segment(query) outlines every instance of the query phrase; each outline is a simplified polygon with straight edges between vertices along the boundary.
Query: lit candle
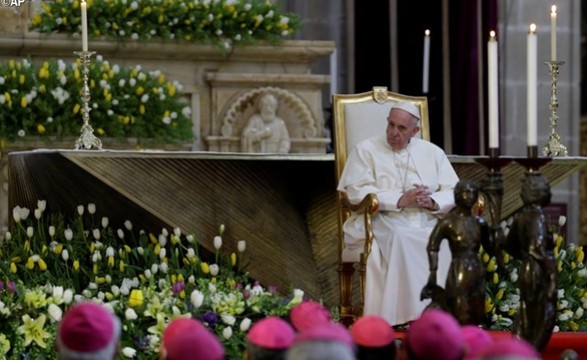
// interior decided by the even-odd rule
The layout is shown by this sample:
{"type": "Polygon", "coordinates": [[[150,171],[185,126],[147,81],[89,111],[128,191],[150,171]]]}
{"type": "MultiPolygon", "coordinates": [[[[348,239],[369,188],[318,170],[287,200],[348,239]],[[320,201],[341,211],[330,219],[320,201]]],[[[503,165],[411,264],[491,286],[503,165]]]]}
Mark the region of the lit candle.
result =
{"type": "Polygon", "coordinates": [[[489,107],[488,111],[489,117],[489,148],[498,148],[499,146],[498,136],[499,132],[499,125],[498,114],[499,110],[498,85],[498,46],[495,31],[490,31],[490,38],[488,42],[488,99],[489,107]]]}
{"type": "Polygon", "coordinates": [[[557,20],[556,5],[552,5],[551,10],[551,61],[556,61],[557,57],[557,45],[556,41],[557,25],[556,26],[557,20]]]}
{"type": "Polygon", "coordinates": [[[537,54],[536,25],[531,23],[528,35],[527,50],[527,128],[527,146],[537,146],[537,54]]]}
{"type": "Polygon", "coordinates": [[[81,0],[81,16],[82,38],[82,50],[84,51],[88,51],[88,42],[87,21],[87,6],[85,0],[81,0]]]}
{"type": "Polygon", "coordinates": [[[425,32],[424,42],[423,63],[423,73],[422,91],[425,95],[428,93],[429,79],[429,70],[430,48],[430,30],[426,29],[425,32]]]}

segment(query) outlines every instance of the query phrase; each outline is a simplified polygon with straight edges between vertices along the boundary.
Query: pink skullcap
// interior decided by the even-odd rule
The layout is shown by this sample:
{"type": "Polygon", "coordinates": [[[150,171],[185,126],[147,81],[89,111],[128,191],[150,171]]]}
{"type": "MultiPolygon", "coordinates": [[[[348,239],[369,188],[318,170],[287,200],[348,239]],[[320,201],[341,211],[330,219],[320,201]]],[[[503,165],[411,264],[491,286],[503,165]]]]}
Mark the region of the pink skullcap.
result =
{"type": "Polygon", "coordinates": [[[466,349],[465,359],[476,359],[481,351],[484,347],[493,343],[493,339],[488,331],[478,326],[472,325],[466,325],[461,328],[462,335],[465,343],[466,349]]]}
{"type": "Polygon", "coordinates": [[[342,343],[354,350],[355,346],[350,332],[341,324],[332,322],[326,322],[328,323],[319,324],[302,330],[296,337],[293,344],[309,341],[327,341],[342,343]]]}
{"type": "Polygon", "coordinates": [[[409,352],[413,355],[412,359],[424,359],[453,360],[458,358],[462,355],[464,348],[464,342],[460,325],[456,319],[450,314],[437,309],[430,309],[423,312],[421,316],[410,325],[407,332],[406,346],[409,352]]]}
{"type": "Polygon", "coordinates": [[[541,359],[540,355],[538,352],[530,343],[523,339],[511,336],[513,337],[501,338],[494,341],[489,345],[484,347],[479,353],[479,358],[487,360],[494,359],[499,359],[505,356],[515,357],[517,359],[541,359]]]}
{"type": "Polygon", "coordinates": [[[360,317],[352,326],[350,330],[353,339],[356,345],[367,347],[382,347],[391,344],[395,339],[395,334],[393,328],[386,320],[379,316],[370,315],[360,317]]]}
{"type": "Polygon", "coordinates": [[[217,336],[195,319],[181,317],[173,320],[169,323],[163,333],[162,340],[162,351],[165,355],[164,359],[171,360],[219,360],[224,358],[224,349],[220,341],[217,336]]]}
{"type": "Polygon", "coordinates": [[[248,332],[247,338],[250,343],[256,346],[268,349],[275,350],[287,349],[293,342],[296,334],[292,326],[284,320],[275,316],[270,316],[255,323],[248,332]]]}
{"type": "Polygon", "coordinates": [[[328,323],[332,321],[329,310],[318,302],[312,301],[305,301],[292,308],[290,312],[290,319],[294,329],[299,332],[319,324],[328,323]]]}
{"type": "Polygon", "coordinates": [[[412,102],[406,101],[402,101],[404,102],[399,102],[395,103],[392,107],[392,109],[401,109],[409,113],[419,119],[420,119],[420,111],[418,107],[414,104],[412,102]]]}
{"type": "Polygon", "coordinates": [[[76,304],[66,312],[58,326],[57,343],[57,347],[60,354],[66,358],[84,357],[90,354],[97,356],[103,354],[104,358],[111,357],[117,350],[120,334],[120,323],[117,317],[112,314],[103,306],[97,303],[89,302],[76,304]]]}

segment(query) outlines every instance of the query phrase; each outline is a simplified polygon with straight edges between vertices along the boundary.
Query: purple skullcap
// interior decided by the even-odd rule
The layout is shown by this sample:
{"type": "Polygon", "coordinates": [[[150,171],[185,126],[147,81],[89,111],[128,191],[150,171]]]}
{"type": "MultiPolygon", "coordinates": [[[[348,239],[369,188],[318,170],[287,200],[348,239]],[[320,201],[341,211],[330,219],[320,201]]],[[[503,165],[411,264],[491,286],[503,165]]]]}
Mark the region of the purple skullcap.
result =
{"type": "Polygon", "coordinates": [[[258,321],[252,326],[247,335],[248,341],[252,344],[259,347],[274,350],[278,350],[287,349],[294,341],[296,334],[292,326],[287,321],[275,316],[271,316],[258,321]]]}

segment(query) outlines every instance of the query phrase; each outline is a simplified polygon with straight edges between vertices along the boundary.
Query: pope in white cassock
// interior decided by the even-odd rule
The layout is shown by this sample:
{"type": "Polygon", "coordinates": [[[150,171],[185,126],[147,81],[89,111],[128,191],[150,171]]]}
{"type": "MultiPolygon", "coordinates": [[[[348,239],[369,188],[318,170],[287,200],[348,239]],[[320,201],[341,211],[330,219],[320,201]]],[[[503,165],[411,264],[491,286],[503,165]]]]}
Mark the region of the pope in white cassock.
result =
{"type": "MultiPolygon", "coordinates": [[[[338,190],[346,193],[351,203],[359,203],[369,192],[378,195],[379,208],[372,221],[374,240],[372,251],[367,262],[364,314],[375,314],[383,316],[392,325],[399,325],[416,320],[429,302],[420,300],[420,294],[428,279],[429,269],[427,250],[429,236],[439,217],[454,208],[454,188],[459,179],[444,151],[434,143],[418,138],[420,113],[417,106],[408,102],[395,103],[389,113],[386,133],[361,141],[350,153],[338,185],[338,190]]],[[[353,213],[344,225],[345,243],[350,249],[363,247],[365,230],[362,215],[353,213]]],[[[449,247],[444,243],[439,253],[438,284],[444,284],[451,258],[449,247]]]]}

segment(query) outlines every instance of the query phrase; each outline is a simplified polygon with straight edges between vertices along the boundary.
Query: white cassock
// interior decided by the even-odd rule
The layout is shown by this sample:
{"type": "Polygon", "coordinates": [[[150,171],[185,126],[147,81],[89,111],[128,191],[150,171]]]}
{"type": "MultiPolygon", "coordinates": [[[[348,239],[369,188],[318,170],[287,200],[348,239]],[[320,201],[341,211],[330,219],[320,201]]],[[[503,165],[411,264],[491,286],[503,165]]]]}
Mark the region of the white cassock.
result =
{"type": "MultiPolygon", "coordinates": [[[[358,203],[369,193],[378,194],[379,210],[375,215],[372,223],[375,240],[367,264],[364,315],[373,314],[384,316],[392,326],[416,320],[429,302],[420,300],[420,294],[430,275],[427,249],[429,236],[439,217],[454,207],[454,187],[459,180],[444,151],[433,143],[413,137],[404,151],[395,151],[388,145],[385,134],[361,141],[349,155],[338,185],[338,190],[346,193],[352,203],[358,203]],[[436,211],[413,208],[398,208],[397,203],[404,192],[416,184],[426,185],[440,209],[436,211]]],[[[359,214],[353,214],[344,225],[345,245],[351,249],[364,246],[364,228],[363,217],[359,214]]],[[[444,286],[451,258],[447,242],[443,242],[439,255],[439,264],[437,272],[437,284],[444,286]]]]}

